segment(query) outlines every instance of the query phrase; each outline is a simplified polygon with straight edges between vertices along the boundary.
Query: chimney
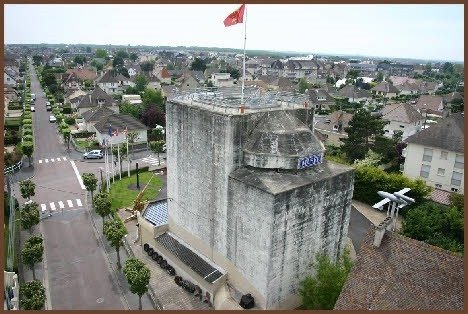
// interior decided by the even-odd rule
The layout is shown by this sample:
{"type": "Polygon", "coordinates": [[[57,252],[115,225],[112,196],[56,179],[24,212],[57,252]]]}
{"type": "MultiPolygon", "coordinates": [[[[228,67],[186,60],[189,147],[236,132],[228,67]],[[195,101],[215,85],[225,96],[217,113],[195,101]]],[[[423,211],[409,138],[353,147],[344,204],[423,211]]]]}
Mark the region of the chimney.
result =
{"type": "Polygon", "coordinates": [[[390,231],[393,224],[393,222],[394,218],[387,216],[376,228],[374,237],[374,241],[373,243],[375,247],[380,247],[385,231],[390,231]]]}

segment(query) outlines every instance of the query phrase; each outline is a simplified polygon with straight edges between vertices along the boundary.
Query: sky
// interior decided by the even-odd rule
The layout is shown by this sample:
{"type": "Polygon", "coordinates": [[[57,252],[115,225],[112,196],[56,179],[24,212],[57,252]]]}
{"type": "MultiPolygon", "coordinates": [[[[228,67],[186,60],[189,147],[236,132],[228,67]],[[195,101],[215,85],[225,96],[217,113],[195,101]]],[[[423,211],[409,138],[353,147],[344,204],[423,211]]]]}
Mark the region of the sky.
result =
{"type": "Polygon", "coordinates": [[[240,4],[110,4],[106,5],[88,4],[4,4],[4,40],[6,44],[25,44],[44,43],[170,46],[193,46],[243,49],[245,29],[246,31],[246,50],[293,51],[314,54],[330,54],[459,61],[464,61],[464,4],[399,5],[393,4],[378,5],[336,4],[321,5],[309,4],[246,4],[246,18],[242,24],[225,27],[223,21],[229,14],[238,8],[240,4]]]}

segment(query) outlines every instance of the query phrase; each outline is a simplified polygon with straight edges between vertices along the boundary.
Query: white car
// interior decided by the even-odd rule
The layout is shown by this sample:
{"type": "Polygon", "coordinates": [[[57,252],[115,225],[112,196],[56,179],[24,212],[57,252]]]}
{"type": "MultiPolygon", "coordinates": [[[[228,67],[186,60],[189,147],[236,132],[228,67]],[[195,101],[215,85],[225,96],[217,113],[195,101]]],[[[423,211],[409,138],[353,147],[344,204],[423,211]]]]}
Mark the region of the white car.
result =
{"type": "Polygon", "coordinates": [[[30,107],[31,112],[35,112],[35,107],[33,106],[30,107]]]}
{"type": "Polygon", "coordinates": [[[162,152],[166,152],[166,144],[167,143],[163,144],[162,150],[164,151],[162,152]]]}
{"type": "Polygon", "coordinates": [[[52,122],[56,122],[57,121],[55,116],[51,115],[49,118],[49,121],[52,122]]]}
{"type": "Polygon", "coordinates": [[[101,150],[93,150],[89,152],[83,154],[83,158],[86,159],[99,159],[103,158],[103,154],[101,150]]]}

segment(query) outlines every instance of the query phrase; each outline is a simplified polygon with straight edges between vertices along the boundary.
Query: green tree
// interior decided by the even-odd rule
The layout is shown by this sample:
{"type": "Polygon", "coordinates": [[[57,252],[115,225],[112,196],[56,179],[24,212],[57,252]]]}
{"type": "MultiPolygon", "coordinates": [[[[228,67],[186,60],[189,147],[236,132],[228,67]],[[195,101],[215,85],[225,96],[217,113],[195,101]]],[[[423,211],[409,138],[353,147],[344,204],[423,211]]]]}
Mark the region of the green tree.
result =
{"type": "Polygon", "coordinates": [[[39,66],[43,61],[43,56],[38,55],[34,55],[36,56],[33,56],[33,62],[34,66],[39,66]]]}
{"type": "Polygon", "coordinates": [[[153,141],[148,144],[150,144],[150,148],[153,152],[157,153],[158,159],[158,165],[160,165],[160,153],[164,152],[163,151],[163,146],[165,143],[165,141],[160,140],[158,141],[153,141]]]}
{"type": "Polygon", "coordinates": [[[71,131],[69,127],[68,127],[64,129],[63,129],[62,133],[63,135],[64,141],[67,145],[67,150],[70,150],[69,146],[71,137],[71,131]]]}
{"type": "Polygon", "coordinates": [[[308,82],[305,78],[301,78],[299,81],[298,85],[298,89],[301,94],[305,93],[305,89],[306,90],[310,88],[310,84],[308,82]]]}
{"type": "Polygon", "coordinates": [[[21,149],[24,154],[28,157],[29,164],[30,168],[32,165],[31,158],[34,151],[34,146],[33,142],[28,141],[24,141],[21,146],[21,149]]]}
{"type": "Polygon", "coordinates": [[[143,92],[148,84],[149,83],[149,79],[144,74],[140,73],[141,74],[136,75],[134,80],[135,84],[135,87],[138,92],[143,92]]]}
{"type": "Polygon", "coordinates": [[[104,192],[101,192],[97,194],[96,195],[93,199],[94,206],[97,213],[102,217],[103,223],[103,232],[104,230],[104,223],[105,217],[110,215],[112,213],[111,206],[111,202],[110,198],[108,194],[104,192]]]}
{"type": "Polygon", "coordinates": [[[119,58],[125,59],[129,58],[129,56],[127,52],[123,50],[119,50],[116,54],[116,57],[121,57],[119,58]]]}
{"type": "Polygon", "coordinates": [[[364,109],[356,111],[345,130],[348,136],[347,138],[340,139],[344,143],[342,149],[346,154],[348,159],[352,161],[364,158],[369,149],[371,149],[374,145],[373,141],[376,136],[384,134],[383,128],[386,123],[385,121],[376,116],[372,116],[370,112],[364,109]]]}
{"type": "Polygon", "coordinates": [[[146,106],[151,105],[155,105],[160,108],[162,107],[164,103],[164,99],[162,95],[160,90],[155,90],[148,88],[147,87],[144,91],[142,99],[142,103],[146,106]]]}
{"type": "Polygon", "coordinates": [[[341,258],[334,264],[326,254],[316,254],[316,260],[311,265],[315,273],[314,277],[308,276],[302,281],[300,283],[299,293],[304,307],[309,310],[332,310],[341,292],[342,288],[345,283],[352,266],[352,263],[349,256],[349,251],[345,250],[341,258]]]}
{"type": "Polygon", "coordinates": [[[127,279],[131,292],[138,295],[139,299],[139,310],[142,310],[141,298],[145,292],[147,292],[151,274],[149,268],[141,261],[135,258],[131,258],[126,261],[124,267],[123,272],[127,279]]]}
{"type": "Polygon", "coordinates": [[[405,219],[403,220],[401,233],[406,236],[454,252],[463,253],[464,249],[464,209],[453,206],[448,207],[434,203],[425,202],[415,207],[410,208],[405,215],[405,219]]]}
{"type": "Polygon", "coordinates": [[[124,224],[120,218],[116,217],[115,219],[108,221],[104,222],[104,234],[111,245],[113,247],[116,249],[117,257],[117,265],[119,270],[121,269],[120,254],[119,250],[122,245],[122,241],[127,233],[128,233],[126,228],[124,224]]]}
{"type": "Polygon", "coordinates": [[[124,62],[123,58],[119,57],[115,56],[112,62],[112,65],[114,69],[118,70],[124,66],[124,62]]]}
{"type": "Polygon", "coordinates": [[[138,55],[135,53],[131,53],[129,57],[130,57],[130,59],[134,62],[138,59],[138,55]]]}
{"type": "Polygon", "coordinates": [[[349,70],[346,76],[346,78],[355,79],[359,76],[359,71],[355,69],[350,69],[352,70],[349,70]]]}
{"type": "Polygon", "coordinates": [[[195,58],[193,62],[191,64],[190,68],[191,70],[200,71],[204,72],[206,69],[207,65],[205,60],[200,58],[195,58]]]}
{"type": "Polygon", "coordinates": [[[44,249],[42,236],[35,236],[28,239],[24,245],[21,253],[22,255],[22,262],[26,265],[32,270],[33,274],[33,279],[36,280],[35,271],[35,267],[34,269],[35,264],[41,262],[43,258],[43,253],[44,249]]]}
{"type": "Polygon", "coordinates": [[[91,197],[93,200],[93,192],[96,190],[97,186],[97,181],[98,181],[94,173],[83,173],[82,177],[83,183],[86,188],[87,191],[91,192],[91,197]]]}
{"type": "Polygon", "coordinates": [[[377,82],[382,82],[384,77],[383,73],[382,72],[378,72],[377,76],[375,80],[377,82]]]}
{"type": "Polygon", "coordinates": [[[145,72],[149,72],[153,71],[154,67],[154,63],[150,61],[147,61],[140,64],[140,66],[141,70],[145,72]]]}
{"type": "Polygon", "coordinates": [[[127,133],[128,141],[131,145],[131,149],[133,152],[133,146],[139,135],[138,132],[132,131],[131,131],[127,133]]]}
{"type": "Polygon", "coordinates": [[[32,180],[28,179],[26,180],[20,181],[19,186],[20,184],[20,191],[23,198],[26,199],[26,198],[29,200],[32,198],[30,197],[35,195],[35,184],[32,180]]]}
{"type": "Polygon", "coordinates": [[[87,89],[91,89],[91,88],[93,85],[93,81],[91,80],[84,80],[84,87],[87,89]]]}
{"type": "Polygon", "coordinates": [[[86,58],[83,56],[78,55],[74,57],[74,61],[76,64],[80,64],[82,65],[86,62],[86,58]]]}
{"type": "Polygon", "coordinates": [[[122,102],[119,107],[119,111],[121,114],[125,114],[133,116],[135,119],[139,119],[141,115],[141,111],[142,109],[140,105],[138,105],[132,104],[127,101],[123,102],[122,102]]]}
{"type": "Polygon", "coordinates": [[[108,55],[107,51],[103,49],[97,49],[95,53],[96,57],[99,58],[106,58],[108,55]]]}
{"type": "Polygon", "coordinates": [[[20,286],[20,304],[24,310],[41,310],[44,308],[45,300],[46,300],[45,289],[40,281],[34,280],[21,285],[20,286]]]}
{"type": "Polygon", "coordinates": [[[39,205],[35,202],[30,202],[26,204],[25,204],[21,211],[20,222],[23,229],[24,230],[28,230],[31,235],[32,235],[34,226],[38,224],[40,221],[39,205]]]}

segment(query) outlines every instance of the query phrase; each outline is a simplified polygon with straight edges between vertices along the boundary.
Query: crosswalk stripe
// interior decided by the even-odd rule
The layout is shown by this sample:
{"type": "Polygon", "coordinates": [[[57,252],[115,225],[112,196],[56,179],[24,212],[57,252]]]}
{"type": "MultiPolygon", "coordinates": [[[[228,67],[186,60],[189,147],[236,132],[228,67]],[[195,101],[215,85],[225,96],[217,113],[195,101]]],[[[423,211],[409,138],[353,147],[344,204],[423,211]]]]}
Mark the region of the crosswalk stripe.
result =
{"type": "Polygon", "coordinates": [[[57,161],[61,161],[61,159],[59,158],[57,158],[57,161]]]}
{"type": "Polygon", "coordinates": [[[62,157],[65,162],[67,160],[66,157],[62,157]]]}
{"type": "Polygon", "coordinates": [[[51,211],[55,211],[56,210],[54,202],[51,202],[50,205],[51,211]]]}
{"type": "Polygon", "coordinates": [[[76,201],[79,208],[80,206],[81,208],[82,204],[80,199],[76,199],[76,201]]]}
{"type": "Polygon", "coordinates": [[[46,211],[47,209],[46,205],[45,204],[41,204],[41,208],[42,212],[46,211]]]}
{"type": "Polygon", "coordinates": [[[42,162],[42,160],[39,160],[39,164],[43,163],[42,162]]]}
{"type": "Polygon", "coordinates": [[[56,160],[52,159],[51,158],[51,162],[54,162],[56,160]]]}
{"type": "Polygon", "coordinates": [[[67,200],[68,205],[70,208],[73,207],[73,204],[71,200],[67,200]]]}
{"type": "Polygon", "coordinates": [[[45,162],[48,163],[48,159],[45,159],[45,162]]]}
{"type": "Polygon", "coordinates": [[[64,207],[64,203],[61,201],[58,202],[60,208],[63,209],[64,207]]]}

